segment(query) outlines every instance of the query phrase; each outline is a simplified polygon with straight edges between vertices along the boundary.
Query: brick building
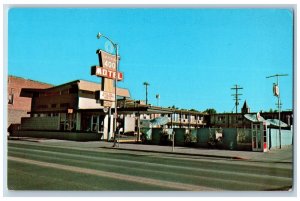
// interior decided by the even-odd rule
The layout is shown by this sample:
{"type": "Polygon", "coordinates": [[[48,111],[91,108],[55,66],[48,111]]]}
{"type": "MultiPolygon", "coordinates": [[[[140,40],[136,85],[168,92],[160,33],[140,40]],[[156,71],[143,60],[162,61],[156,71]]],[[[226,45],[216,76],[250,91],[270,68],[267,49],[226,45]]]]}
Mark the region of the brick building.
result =
{"type": "Polygon", "coordinates": [[[28,117],[29,115],[30,114],[26,114],[31,111],[31,98],[25,97],[21,97],[20,95],[22,87],[23,88],[30,88],[43,89],[48,88],[53,86],[53,85],[36,81],[10,75],[8,77],[7,93],[8,101],[8,128],[13,124],[20,124],[21,122],[21,117],[28,117]]]}

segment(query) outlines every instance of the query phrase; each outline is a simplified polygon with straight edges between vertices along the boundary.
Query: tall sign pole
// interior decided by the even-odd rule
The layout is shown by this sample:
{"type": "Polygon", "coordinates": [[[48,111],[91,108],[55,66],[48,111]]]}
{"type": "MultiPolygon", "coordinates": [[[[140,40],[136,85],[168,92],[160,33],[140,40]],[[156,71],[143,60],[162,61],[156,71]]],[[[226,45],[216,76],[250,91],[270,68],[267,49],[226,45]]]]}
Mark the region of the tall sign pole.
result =
{"type": "Polygon", "coordinates": [[[273,92],[274,96],[276,96],[278,100],[277,104],[278,106],[278,111],[279,127],[279,147],[281,150],[281,124],[280,111],[281,105],[280,100],[279,83],[279,77],[282,76],[288,76],[288,74],[277,74],[269,76],[265,77],[268,78],[276,77],[276,82],[277,80],[276,84],[273,84],[273,92]]]}
{"type": "Polygon", "coordinates": [[[114,43],[111,39],[100,33],[98,33],[97,38],[99,39],[102,37],[106,38],[113,45],[115,52],[115,58],[113,55],[109,54],[108,53],[101,50],[97,50],[97,54],[99,55],[99,66],[92,66],[91,69],[91,74],[100,77],[102,77],[102,91],[98,91],[99,93],[99,99],[104,101],[103,102],[103,106],[106,107],[112,107],[112,103],[114,100],[114,110],[115,108],[114,115],[114,147],[116,144],[116,137],[119,132],[117,129],[117,116],[118,118],[117,111],[117,81],[123,79],[123,75],[122,73],[118,71],[118,59],[119,61],[118,52],[118,44],[114,43]],[[113,92],[113,84],[112,80],[114,80],[114,95],[113,92]]]}
{"type": "MultiPolygon", "coordinates": [[[[114,80],[115,90],[115,116],[114,120],[115,130],[114,128],[115,132],[114,138],[115,136],[116,138],[117,132],[118,134],[118,138],[120,138],[120,128],[118,131],[117,126],[117,116],[118,118],[117,111],[117,80],[118,80],[116,75],[114,80]]],[[[118,71],[118,45],[116,44],[114,44],[116,53],[116,74],[118,71]]],[[[119,148],[119,143],[120,139],[118,139],[118,146],[119,148]]],[[[116,140],[114,140],[114,145],[115,147],[116,140]]],[[[114,139],[116,139],[115,137],[114,139]]]]}
{"type": "Polygon", "coordinates": [[[241,100],[237,97],[240,95],[241,95],[243,94],[238,94],[238,90],[240,89],[244,89],[243,88],[237,85],[236,85],[232,88],[230,89],[235,90],[235,94],[232,94],[232,96],[234,96],[236,111],[236,115],[238,113],[237,110],[239,103],[238,101],[241,100]]]}

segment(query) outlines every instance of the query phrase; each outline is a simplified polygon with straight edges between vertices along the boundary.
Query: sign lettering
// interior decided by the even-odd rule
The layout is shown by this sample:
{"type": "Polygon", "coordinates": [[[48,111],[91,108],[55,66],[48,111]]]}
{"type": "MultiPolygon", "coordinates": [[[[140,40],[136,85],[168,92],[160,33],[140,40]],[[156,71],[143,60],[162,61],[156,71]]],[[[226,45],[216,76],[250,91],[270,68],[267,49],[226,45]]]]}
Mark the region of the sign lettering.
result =
{"type": "MultiPolygon", "coordinates": [[[[100,62],[100,66],[108,69],[112,71],[116,71],[116,56],[108,53],[104,51],[100,50],[98,50],[97,53],[99,54],[100,62]]],[[[119,60],[119,57],[118,58],[119,60]]]]}
{"type": "Polygon", "coordinates": [[[104,91],[100,91],[100,100],[104,100],[115,101],[115,94],[113,93],[108,92],[104,91]]]}
{"type": "Polygon", "coordinates": [[[100,100],[111,101],[115,101],[115,94],[111,92],[97,90],[96,92],[95,90],[95,96],[96,100],[100,100]]]}
{"type": "Polygon", "coordinates": [[[116,75],[117,76],[117,80],[119,81],[123,80],[123,73],[120,72],[116,73],[116,72],[109,69],[98,66],[92,66],[91,69],[91,75],[95,75],[99,77],[103,77],[111,79],[116,79],[116,75]]]}

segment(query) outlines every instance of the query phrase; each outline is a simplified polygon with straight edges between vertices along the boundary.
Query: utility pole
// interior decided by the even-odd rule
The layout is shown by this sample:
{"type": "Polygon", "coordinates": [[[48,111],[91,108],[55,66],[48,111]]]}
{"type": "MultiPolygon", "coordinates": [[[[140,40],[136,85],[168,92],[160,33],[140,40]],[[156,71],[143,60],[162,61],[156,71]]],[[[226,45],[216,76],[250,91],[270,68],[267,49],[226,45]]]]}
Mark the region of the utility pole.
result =
{"type": "Polygon", "coordinates": [[[146,89],[146,106],[148,103],[148,86],[151,85],[147,82],[144,82],[143,85],[145,85],[146,89]]]}
{"type": "Polygon", "coordinates": [[[280,102],[279,84],[279,77],[282,76],[288,76],[288,74],[276,74],[274,75],[268,76],[265,78],[269,78],[276,77],[276,82],[277,80],[276,84],[273,84],[273,92],[274,96],[276,96],[278,100],[277,99],[278,103],[277,101],[278,112],[279,126],[279,147],[281,150],[281,126],[280,109],[282,104],[280,102]]]}
{"type": "Polygon", "coordinates": [[[239,96],[243,94],[239,94],[238,91],[239,89],[243,89],[243,88],[237,85],[236,85],[232,88],[230,89],[235,90],[235,94],[232,94],[232,96],[234,96],[236,111],[236,115],[238,113],[237,110],[239,108],[237,108],[239,104],[238,100],[239,102],[239,99],[240,101],[239,96]]]}

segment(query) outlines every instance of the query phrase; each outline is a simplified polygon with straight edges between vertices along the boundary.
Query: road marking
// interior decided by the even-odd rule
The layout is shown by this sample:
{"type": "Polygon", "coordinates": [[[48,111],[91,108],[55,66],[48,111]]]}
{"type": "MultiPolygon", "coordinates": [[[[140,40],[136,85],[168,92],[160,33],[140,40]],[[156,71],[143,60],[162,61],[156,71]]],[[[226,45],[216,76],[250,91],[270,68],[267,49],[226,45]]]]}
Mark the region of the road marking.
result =
{"type": "MultiPolygon", "coordinates": [[[[264,181],[272,180],[278,182],[290,182],[291,178],[278,177],[274,176],[263,175],[259,175],[248,173],[229,172],[220,170],[215,170],[199,168],[183,167],[171,165],[167,165],[147,163],[148,164],[142,163],[145,167],[143,168],[129,167],[125,167],[134,172],[139,171],[150,172],[154,174],[158,173],[162,173],[168,175],[172,175],[176,177],[180,177],[184,176],[188,181],[189,177],[195,179],[212,181],[220,183],[234,184],[236,185],[247,186],[251,189],[266,189],[275,189],[281,186],[278,183],[265,185],[264,181]],[[184,174],[172,171],[172,168],[177,169],[187,170],[191,170],[195,173],[197,172],[201,172],[201,176],[195,175],[184,174]],[[240,180],[236,178],[232,180],[232,176],[239,176],[242,178],[251,177],[251,180],[240,180]],[[171,170],[167,172],[159,170],[159,167],[167,167],[171,170]],[[228,179],[223,179],[218,177],[220,174],[229,176],[228,179]],[[205,173],[211,174],[209,173],[215,172],[214,176],[209,176],[205,173]],[[150,169],[152,168],[148,169],[151,165],[156,168],[150,169]],[[257,183],[258,180],[263,183],[257,183]]],[[[57,159],[57,155],[62,155],[71,156],[75,159],[66,159],[71,162],[78,165],[81,164],[93,164],[97,165],[101,167],[106,167],[106,169],[115,168],[124,168],[125,163],[130,164],[137,164],[137,161],[130,161],[119,159],[101,159],[97,157],[62,153],[54,153],[50,151],[45,151],[29,150],[35,152],[39,152],[39,154],[29,153],[31,156],[44,157],[40,155],[41,152],[47,153],[54,154],[53,157],[49,156],[45,156],[45,157],[64,161],[64,159],[58,158],[57,159]],[[85,159],[88,158],[93,159],[96,161],[116,161],[124,163],[121,165],[107,164],[109,163],[87,162],[79,158],[85,159]]],[[[11,153],[15,153],[20,154],[22,152],[11,151],[11,153]]],[[[22,148],[12,148],[18,150],[18,149],[22,150],[22,148]]],[[[55,162],[60,163],[59,160],[55,162]]],[[[39,160],[38,158],[34,160],[39,160]]]]}
{"type": "Polygon", "coordinates": [[[160,180],[147,178],[136,176],[131,176],[122,174],[103,171],[90,169],[71,166],[52,163],[44,162],[33,160],[9,156],[8,160],[16,161],[18,162],[37,165],[42,167],[53,168],[63,170],[70,171],[78,173],[83,173],[98,176],[105,177],[113,179],[122,180],[133,182],[150,185],[158,186],[163,187],[167,187],[173,189],[187,191],[219,191],[222,189],[211,188],[203,186],[199,186],[195,185],[179,183],[175,182],[164,181],[160,180]]]}
{"type": "MultiPolygon", "coordinates": [[[[103,153],[103,150],[106,153],[117,153],[115,152],[119,151],[122,153],[132,153],[132,151],[126,150],[122,150],[117,148],[113,149],[107,149],[107,147],[92,147],[94,148],[86,147],[76,147],[76,145],[73,146],[75,147],[59,145],[43,144],[37,144],[36,142],[14,141],[10,141],[7,143],[12,144],[32,145],[36,147],[41,147],[58,148],[74,150],[91,151],[96,152],[103,153]]],[[[240,166],[253,167],[269,168],[270,164],[267,163],[269,162],[264,161],[264,163],[259,163],[263,161],[256,161],[246,160],[254,163],[250,163],[244,164],[244,161],[236,160],[231,160],[217,159],[220,161],[214,161],[215,164],[228,164],[232,165],[234,163],[240,166]]],[[[136,155],[141,155],[151,156],[155,157],[158,156],[162,158],[162,155],[166,157],[167,158],[168,156],[174,160],[174,156],[179,157],[177,156],[181,157],[183,156],[174,154],[176,155],[170,153],[148,152],[144,152],[141,150],[138,150],[134,151],[136,155]]],[[[279,167],[279,169],[288,169],[292,170],[293,168],[292,163],[289,163],[286,167],[282,168],[279,167]]],[[[211,162],[211,159],[205,159],[201,158],[200,160],[199,158],[195,160],[198,160],[210,162],[211,162]]],[[[196,159],[189,158],[185,158],[185,160],[195,161],[194,160],[196,159]]],[[[192,156],[194,157],[198,157],[200,156],[194,155],[192,156]]],[[[187,157],[191,157],[189,156],[187,155],[187,157]]],[[[275,165],[277,164],[272,164],[275,165]]]]}
{"type": "MultiPolygon", "coordinates": [[[[27,148],[12,147],[9,149],[22,150],[28,150],[32,152],[43,153],[47,153],[56,155],[69,156],[77,158],[90,159],[94,159],[99,161],[103,161],[122,162],[127,164],[131,164],[144,165],[144,166],[158,168],[156,167],[168,168],[172,168],[182,170],[197,172],[209,172],[213,171],[216,173],[224,174],[229,175],[229,176],[233,174],[233,172],[229,170],[215,169],[214,170],[201,167],[191,167],[174,165],[155,163],[152,162],[138,161],[122,159],[107,158],[102,156],[97,156],[80,155],[73,153],[63,153],[55,151],[50,151],[33,149],[27,148]]],[[[254,178],[261,177],[259,178],[266,177],[264,178],[276,177],[273,175],[258,175],[254,173],[244,172],[234,172],[235,175],[243,177],[244,176],[251,176],[254,178]]],[[[282,176],[276,175],[278,178],[286,180],[290,180],[290,178],[287,178],[282,176]]],[[[27,153],[29,152],[24,152],[27,153]]]]}
{"type": "MultiPolygon", "coordinates": [[[[212,170],[203,170],[204,176],[198,176],[197,174],[193,175],[189,174],[177,173],[173,171],[167,171],[169,172],[152,169],[141,168],[131,167],[127,167],[125,168],[129,169],[134,172],[139,171],[147,172],[153,174],[162,174],[171,176],[176,177],[184,177],[188,180],[189,178],[212,182],[213,181],[220,184],[221,183],[244,186],[246,186],[251,189],[258,189],[267,190],[266,187],[269,189],[276,189],[282,186],[280,185],[275,185],[269,184],[266,186],[266,184],[257,182],[257,179],[266,179],[263,181],[267,181],[267,180],[272,178],[277,180],[278,182],[279,178],[271,176],[266,177],[261,175],[255,175],[251,177],[251,181],[250,179],[246,181],[239,180],[233,179],[231,177],[227,179],[218,178],[218,174],[215,174],[213,178],[213,176],[208,176],[204,173],[207,173],[216,172],[212,170]]],[[[86,161],[79,159],[67,159],[68,161],[78,165],[81,164],[93,164],[103,168],[104,166],[106,169],[115,168],[124,168],[124,165],[118,165],[103,163],[94,162],[86,161]]],[[[54,156],[53,157],[49,156],[45,156],[49,159],[56,159],[56,163],[59,163],[60,161],[64,161],[65,159],[58,158],[54,156]]],[[[39,154],[30,154],[30,156],[34,156],[44,158],[44,156],[40,156],[39,154]]],[[[292,179],[287,179],[283,178],[282,177],[281,182],[286,182],[291,180],[292,179]]],[[[240,176],[248,177],[251,175],[245,174],[239,174],[240,176]]],[[[237,175],[233,171],[229,176],[231,176],[237,175]]],[[[12,153],[19,153],[21,152],[17,152],[13,151],[12,153]]]]}

